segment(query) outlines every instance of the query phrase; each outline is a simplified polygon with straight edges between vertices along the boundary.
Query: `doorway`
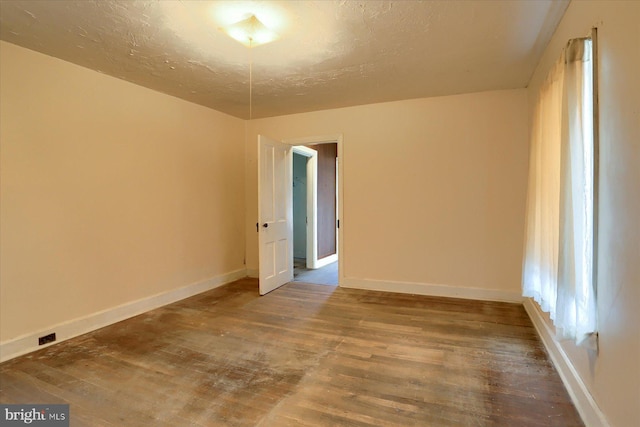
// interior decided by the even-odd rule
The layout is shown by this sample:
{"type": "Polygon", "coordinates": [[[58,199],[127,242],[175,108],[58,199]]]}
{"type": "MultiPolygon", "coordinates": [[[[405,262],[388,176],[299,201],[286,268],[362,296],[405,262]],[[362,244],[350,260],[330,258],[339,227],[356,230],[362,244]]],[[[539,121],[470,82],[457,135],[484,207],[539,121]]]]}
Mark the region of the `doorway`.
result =
{"type": "Polygon", "coordinates": [[[338,149],[336,141],[327,143],[293,147],[292,164],[293,250],[294,280],[317,284],[338,285],[338,232],[337,227],[338,207],[338,149]]]}
{"type": "MultiPolygon", "coordinates": [[[[262,135],[258,135],[258,221],[255,228],[258,233],[259,259],[259,286],[261,296],[294,279],[293,203],[293,155],[295,146],[304,146],[313,152],[318,150],[309,149],[310,146],[321,147],[326,144],[333,145],[333,155],[332,166],[333,181],[331,185],[334,191],[333,202],[330,209],[333,213],[329,220],[331,230],[327,232],[327,228],[321,229],[320,233],[323,239],[330,235],[332,253],[326,253],[326,246],[318,246],[317,237],[319,233],[317,224],[306,229],[313,231],[311,239],[307,238],[307,258],[309,253],[313,254],[311,269],[318,274],[317,270],[330,264],[337,273],[337,280],[333,279],[332,284],[340,284],[344,277],[343,268],[344,258],[342,254],[343,239],[338,237],[337,229],[341,224],[343,190],[343,162],[337,160],[343,153],[342,135],[335,135],[292,139],[279,142],[262,135]],[[315,236],[315,243],[311,248],[311,242],[315,236]]],[[[317,191],[307,191],[307,199],[309,194],[316,195],[316,202],[312,204],[312,209],[317,208],[317,191]]],[[[308,208],[306,214],[308,224],[315,218],[308,208]]],[[[307,160],[307,166],[314,162],[307,160]]]]}

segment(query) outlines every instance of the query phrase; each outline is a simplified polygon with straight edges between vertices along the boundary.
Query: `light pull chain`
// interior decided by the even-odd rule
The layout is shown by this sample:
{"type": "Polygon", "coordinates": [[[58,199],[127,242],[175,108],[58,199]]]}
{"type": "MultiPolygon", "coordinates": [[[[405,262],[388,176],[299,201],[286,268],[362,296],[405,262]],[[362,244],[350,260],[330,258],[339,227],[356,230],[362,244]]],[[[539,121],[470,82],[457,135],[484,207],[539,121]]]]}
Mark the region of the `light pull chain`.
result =
{"type": "Polygon", "coordinates": [[[252,77],[252,46],[253,40],[250,36],[249,41],[249,87],[250,85],[249,92],[249,120],[253,119],[252,118],[252,86],[253,82],[252,77]]]}

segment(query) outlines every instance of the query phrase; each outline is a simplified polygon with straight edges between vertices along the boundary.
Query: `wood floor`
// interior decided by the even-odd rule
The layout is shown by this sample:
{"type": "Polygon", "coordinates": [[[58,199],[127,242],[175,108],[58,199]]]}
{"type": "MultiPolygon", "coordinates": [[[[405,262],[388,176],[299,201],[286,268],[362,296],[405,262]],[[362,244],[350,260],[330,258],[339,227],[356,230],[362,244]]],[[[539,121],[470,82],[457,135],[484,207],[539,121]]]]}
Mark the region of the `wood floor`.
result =
{"type": "Polygon", "coordinates": [[[425,297],[346,289],[295,282],[259,298],[256,280],[245,279],[0,365],[0,403],[70,403],[71,426],[474,426],[578,426],[583,425],[526,314],[521,305],[425,297]]]}

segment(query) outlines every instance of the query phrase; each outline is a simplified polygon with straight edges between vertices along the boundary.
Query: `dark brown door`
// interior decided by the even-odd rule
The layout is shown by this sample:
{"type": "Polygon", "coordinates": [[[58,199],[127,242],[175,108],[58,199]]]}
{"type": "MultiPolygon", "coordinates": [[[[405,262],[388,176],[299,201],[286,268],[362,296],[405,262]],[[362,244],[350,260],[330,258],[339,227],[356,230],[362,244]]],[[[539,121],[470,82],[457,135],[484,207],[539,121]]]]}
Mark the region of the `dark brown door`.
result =
{"type": "Polygon", "coordinates": [[[337,253],[336,218],[337,195],[336,192],[336,173],[337,143],[328,143],[309,146],[318,152],[317,179],[317,198],[318,208],[317,212],[318,248],[318,260],[337,253]]]}

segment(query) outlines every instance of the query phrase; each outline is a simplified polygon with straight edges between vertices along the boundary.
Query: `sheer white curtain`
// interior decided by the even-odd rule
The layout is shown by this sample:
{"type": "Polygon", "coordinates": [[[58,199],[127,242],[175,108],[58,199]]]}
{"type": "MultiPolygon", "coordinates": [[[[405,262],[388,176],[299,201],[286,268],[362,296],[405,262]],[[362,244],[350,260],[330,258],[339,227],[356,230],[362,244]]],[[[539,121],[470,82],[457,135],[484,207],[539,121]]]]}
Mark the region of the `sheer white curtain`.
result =
{"type": "Polygon", "coordinates": [[[523,295],[534,298],[553,320],[561,339],[573,339],[577,344],[595,348],[596,318],[595,293],[593,279],[593,96],[593,82],[591,58],[591,39],[573,39],[569,44],[541,86],[538,96],[532,124],[525,252],[523,275],[523,295]]]}
{"type": "Polygon", "coordinates": [[[561,124],[564,75],[564,55],[555,64],[542,84],[538,95],[532,123],[530,149],[529,182],[527,202],[527,221],[523,275],[523,295],[535,298],[543,310],[551,314],[551,318],[555,320],[557,292],[558,251],[559,239],[560,144],[562,132],[561,124]]]}

